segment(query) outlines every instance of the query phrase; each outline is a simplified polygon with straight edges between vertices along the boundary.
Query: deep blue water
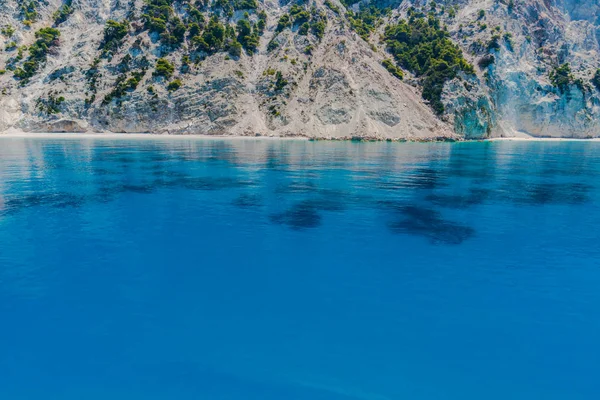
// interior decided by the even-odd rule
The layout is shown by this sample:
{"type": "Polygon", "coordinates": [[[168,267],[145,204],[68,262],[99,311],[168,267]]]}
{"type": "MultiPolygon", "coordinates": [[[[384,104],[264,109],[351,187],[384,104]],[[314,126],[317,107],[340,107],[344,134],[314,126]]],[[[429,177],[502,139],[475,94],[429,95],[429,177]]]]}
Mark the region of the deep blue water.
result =
{"type": "Polygon", "coordinates": [[[600,142],[415,144],[241,140],[136,140],[0,138],[0,399],[130,399],[286,400],[487,399],[600,399],[600,142]]]}

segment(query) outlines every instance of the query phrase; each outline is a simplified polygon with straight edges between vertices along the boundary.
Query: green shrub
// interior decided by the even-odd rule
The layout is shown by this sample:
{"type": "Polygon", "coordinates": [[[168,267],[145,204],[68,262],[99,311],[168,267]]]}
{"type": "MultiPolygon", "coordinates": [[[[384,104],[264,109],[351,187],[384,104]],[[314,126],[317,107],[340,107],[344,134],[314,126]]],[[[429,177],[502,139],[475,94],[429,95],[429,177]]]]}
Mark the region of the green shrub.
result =
{"type": "Polygon", "coordinates": [[[508,32],[503,35],[506,44],[508,49],[512,51],[513,49],[513,37],[512,33],[508,32]]]}
{"type": "Polygon", "coordinates": [[[156,63],[154,73],[153,71],[153,76],[156,77],[164,77],[165,79],[169,79],[173,74],[175,69],[174,65],[170,63],[167,59],[163,58],[159,58],[156,63]]]}
{"type": "Polygon", "coordinates": [[[558,88],[561,93],[563,93],[568,90],[568,86],[574,83],[574,77],[571,71],[569,62],[555,68],[550,72],[549,77],[551,82],[554,87],[558,88]]]}
{"type": "Polygon", "coordinates": [[[186,54],[184,54],[183,56],[182,54],[181,61],[182,69],[184,68],[188,68],[191,62],[190,56],[186,54]]]}
{"type": "Polygon", "coordinates": [[[100,76],[99,68],[98,67],[100,63],[100,58],[95,58],[89,68],[85,73],[88,83],[90,92],[94,95],[94,99],[97,91],[97,82],[100,76]]]}
{"type": "Polygon", "coordinates": [[[361,1],[362,0],[341,0],[341,3],[347,8],[349,8],[355,4],[361,1]]]}
{"type": "Polygon", "coordinates": [[[271,76],[275,75],[277,71],[274,69],[270,67],[263,71],[263,76],[271,76]]]}
{"type": "Polygon", "coordinates": [[[128,34],[129,30],[129,24],[127,21],[119,22],[112,20],[108,20],[105,25],[104,32],[104,36],[100,46],[101,49],[106,52],[113,52],[117,50],[120,46],[124,37],[128,34]]]}
{"type": "Polygon", "coordinates": [[[213,15],[209,21],[206,29],[201,36],[195,36],[192,40],[192,45],[201,51],[211,54],[216,52],[222,49],[224,44],[225,39],[226,29],[224,25],[220,23],[217,17],[213,15]]]}
{"type": "Polygon", "coordinates": [[[301,24],[310,20],[311,14],[303,7],[296,4],[294,4],[290,9],[290,17],[292,21],[293,19],[294,24],[301,24]]]}
{"type": "Polygon", "coordinates": [[[242,52],[242,45],[240,42],[236,40],[232,40],[229,45],[228,52],[232,57],[240,57],[242,52]]]}
{"type": "Polygon", "coordinates": [[[500,45],[500,36],[498,35],[493,35],[489,42],[488,41],[487,47],[488,51],[495,51],[500,50],[501,46],[500,45]]]}
{"type": "Polygon", "coordinates": [[[298,34],[301,35],[307,35],[310,28],[310,26],[308,22],[304,22],[299,28],[298,30],[298,34]]]}
{"type": "Polygon", "coordinates": [[[176,91],[182,86],[182,82],[180,79],[176,79],[174,80],[168,84],[167,89],[170,92],[176,91]]]}
{"type": "Polygon", "coordinates": [[[63,4],[58,10],[53,13],[54,25],[55,26],[57,26],[61,24],[67,20],[69,16],[73,13],[72,2],[72,0],[66,0],[63,4]]]}
{"type": "Polygon", "coordinates": [[[37,107],[40,111],[50,115],[52,114],[56,114],[60,113],[60,108],[61,104],[65,101],[65,98],[61,96],[56,98],[51,92],[46,99],[40,97],[37,101],[37,107]]]}
{"type": "Polygon", "coordinates": [[[251,23],[246,19],[240,19],[237,24],[237,40],[249,54],[253,54],[258,46],[259,42],[259,38],[257,33],[253,33],[251,23]]]}
{"type": "Polygon", "coordinates": [[[281,72],[282,71],[277,71],[276,75],[276,79],[274,85],[274,90],[279,92],[281,91],[288,85],[288,81],[284,78],[281,72]]]}
{"type": "Polygon", "coordinates": [[[388,59],[384,59],[381,64],[393,75],[399,79],[402,80],[404,76],[402,70],[395,65],[392,60],[388,59]]]}
{"type": "Polygon", "coordinates": [[[233,2],[233,6],[235,10],[254,10],[258,8],[258,4],[257,0],[234,0],[233,2]]]}
{"type": "Polygon", "coordinates": [[[284,14],[279,18],[278,23],[276,28],[276,32],[280,32],[284,30],[286,28],[291,26],[291,20],[289,15],[288,14],[284,14]]]}
{"type": "Polygon", "coordinates": [[[201,33],[201,29],[199,25],[199,24],[194,22],[189,26],[189,30],[188,30],[190,38],[198,35],[201,33]]]}
{"type": "Polygon", "coordinates": [[[21,18],[22,18],[23,22],[26,26],[30,26],[32,22],[36,21],[39,15],[37,11],[38,4],[38,0],[32,0],[28,1],[26,0],[21,3],[19,10],[21,18]]]}
{"type": "Polygon", "coordinates": [[[312,33],[316,36],[319,41],[323,38],[326,26],[326,20],[314,20],[314,18],[311,22],[311,29],[312,33]]]}
{"type": "Polygon", "coordinates": [[[15,28],[11,25],[10,24],[3,27],[2,28],[0,32],[6,37],[8,38],[12,37],[15,32],[16,32],[15,28]]]}
{"type": "Polygon", "coordinates": [[[114,99],[120,99],[128,92],[132,92],[136,90],[139,84],[143,78],[145,74],[145,70],[133,72],[131,77],[127,79],[126,74],[119,75],[115,83],[115,86],[111,92],[107,94],[103,100],[103,104],[108,104],[114,99]]]}
{"type": "Polygon", "coordinates": [[[256,26],[256,28],[258,31],[259,36],[262,36],[266,27],[267,19],[267,15],[265,11],[261,10],[258,14],[258,20],[256,26]]]}
{"type": "Polygon", "coordinates": [[[186,26],[177,18],[172,24],[170,31],[169,40],[168,44],[175,45],[180,45],[184,41],[187,30],[186,26]]]}
{"type": "Polygon", "coordinates": [[[279,43],[274,38],[268,43],[267,47],[267,51],[270,52],[278,47],[279,47],[279,43]]]}
{"type": "Polygon", "coordinates": [[[340,9],[329,0],[325,0],[324,5],[325,3],[325,6],[332,10],[335,13],[339,15],[340,13],[340,9]]]}
{"type": "Polygon", "coordinates": [[[225,15],[228,16],[233,15],[233,10],[254,10],[258,8],[258,2],[255,0],[215,0],[213,4],[213,9],[219,9],[225,11],[225,15]]]}

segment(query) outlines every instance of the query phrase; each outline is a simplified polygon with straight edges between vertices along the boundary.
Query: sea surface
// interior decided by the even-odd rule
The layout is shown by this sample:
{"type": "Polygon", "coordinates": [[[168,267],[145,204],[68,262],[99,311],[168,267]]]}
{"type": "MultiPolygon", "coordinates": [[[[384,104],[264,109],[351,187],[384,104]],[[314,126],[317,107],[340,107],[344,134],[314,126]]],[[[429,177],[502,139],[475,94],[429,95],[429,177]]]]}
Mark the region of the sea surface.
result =
{"type": "Polygon", "coordinates": [[[413,400],[600,399],[600,142],[370,143],[257,140],[165,139],[22,138],[0,137],[0,399],[129,400],[413,400]]]}

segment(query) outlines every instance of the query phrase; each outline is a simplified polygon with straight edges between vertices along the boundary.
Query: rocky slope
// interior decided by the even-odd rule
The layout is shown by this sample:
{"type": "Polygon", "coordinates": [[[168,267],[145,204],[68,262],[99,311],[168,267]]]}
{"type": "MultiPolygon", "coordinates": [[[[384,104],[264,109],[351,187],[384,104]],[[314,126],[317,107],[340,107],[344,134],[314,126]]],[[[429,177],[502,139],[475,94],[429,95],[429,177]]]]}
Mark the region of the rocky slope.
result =
{"type": "MultiPolygon", "coordinates": [[[[504,1],[482,0],[426,1],[375,0],[358,3],[334,0],[301,2],[240,0],[34,0],[28,1],[0,0],[1,51],[0,56],[0,131],[103,132],[152,132],[178,134],[301,136],[324,138],[451,139],[522,135],[577,137],[600,137],[600,93],[593,80],[600,64],[597,21],[600,11],[597,1],[554,0],[504,1]],[[448,61],[453,70],[438,80],[439,65],[426,60],[424,70],[413,69],[399,54],[405,47],[391,48],[389,27],[411,18],[412,23],[420,18],[438,22],[433,35],[446,36],[463,51],[448,61]],[[365,13],[367,5],[377,7],[365,13]]],[[[395,40],[403,40],[396,31],[395,40]]]]}

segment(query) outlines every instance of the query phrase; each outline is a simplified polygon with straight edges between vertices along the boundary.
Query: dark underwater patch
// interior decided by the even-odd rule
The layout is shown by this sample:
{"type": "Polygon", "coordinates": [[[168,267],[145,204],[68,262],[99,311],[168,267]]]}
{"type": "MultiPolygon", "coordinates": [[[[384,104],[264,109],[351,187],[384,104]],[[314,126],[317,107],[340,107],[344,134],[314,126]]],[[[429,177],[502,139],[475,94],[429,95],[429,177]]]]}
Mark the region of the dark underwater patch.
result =
{"type": "Polygon", "coordinates": [[[181,187],[192,190],[206,190],[206,191],[248,187],[254,185],[254,182],[230,178],[189,177],[184,174],[175,173],[171,174],[167,173],[166,176],[150,182],[134,183],[124,183],[116,181],[105,181],[103,186],[93,193],[88,195],[78,195],[66,192],[50,193],[35,193],[19,197],[9,198],[4,201],[1,213],[4,215],[18,212],[22,209],[32,207],[74,208],[82,206],[87,202],[107,203],[116,199],[122,193],[149,194],[161,188],[181,187]]]}
{"type": "Polygon", "coordinates": [[[165,154],[158,153],[152,152],[146,152],[148,153],[143,153],[141,162],[142,161],[147,162],[160,163],[169,162],[175,159],[169,155],[165,154]]]}
{"type": "Polygon", "coordinates": [[[575,183],[577,184],[546,184],[536,185],[529,193],[529,200],[535,204],[545,204],[549,203],[554,204],[582,204],[590,201],[589,194],[592,188],[588,185],[575,183]]]}
{"type": "Polygon", "coordinates": [[[510,182],[506,187],[505,192],[505,200],[512,201],[519,204],[536,205],[536,206],[547,205],[572,205],[583,204],[589,202],[590,198],[589,194],[593,188],[592,186],[579,183],[540,183],[516,182],[510,182]]]}
{"type": "Polygon", "coordinates": [[[81,195],[67,194],[63,194],[49,205],[52,207],[57,208],[78,208],[84,205],[88,200],[87,196],[81,195]]]}
{"type": "Polygon", "coordinates": [[[443,219],[440,213],[432,209],[413,206],[405,206],[399,210],[398,218],[388,224],[389,229],[394,233],[421,236],[428,238],[432,244],[442,244],[457,245],[474,236],[475,230],[471,227],[443,219]]]}
{"type": "Polygon", "coordinates": [[[235,206],[241,208],[248,208],[259,207],[263,205],[262,197],[258,195],[254,194],[242,194],[235,199],[232,203],[235,206]]]}
{"type": "Polygon", "coordinates": [[[322,195],[300,201],[284,212],[277,214],[271,215],[270,219],[272,223],[287,225],[295,229],[312,228],[320,226],[322,218],[320,212],[337,212],[345,210],[346,207],[341,197],[333,197],[322,195]]]}
{"type": "Polygon", "coordinates": [[[91,195],[92,200],[98,202],[103,203],[107,203],[115,199],[118,194],[122,192],[121,185],[117,184],[118,185],[113,185],[100,187],[96,193],[92,197],[91,195]]]}
{"type": "Polygon", "coordinates": [[[425,200],[437,206],[441,207],[461,209],[467,208],[482,204],[490,197],[490,191],[486,189],[471,189],[468,194],[462,195],[455,195],[441,194],[437,193],[426,196],[425,200]]]}
{"type": "Polygon", "coordinates": [[[167,170],[161,168],[159,169],[155,169],[152,173],[153,176],[157,178],[186,178],[190,176],[185,173],[179,171],[167,170]]]}
{"type": "Polygon", "coordinates": [[[342,211],[346,208],[343,202],[338,198],[322,196],[311,198],[311,199],[304,200],[299,204],[307,207],[311,207],[318,210],[329,211],[342,211]]]}
{"type": "Polygon", "coordinates": [[[114,157],[116,158],[109,160],[112,162],[121,164],[126,165],[126,164],[130,164],[138,162],[138,159],[134,158],[135,157],[120,156],[118,157],[114,157]]]}
{"type": "Polygon", "coordinates": [[[321,225],[322,216],[318,213],[317,209],[310,205],[302,203],[298,203],[287,210],[281,213],[271,215],[270,219],[272,223],[277,224],[286,225],[293,229],[298,229],[315,228],[321,225]]]}
{"type": "Polygon", "coordinates": [[[149,194],[153,192],[156,186],[149,184],[145,185],[126,184],[121,186],[121,192],[131,192],[141,194],[149,194]]]}
{"type": "Polygon", "coordinates": [[[9,198],[4,201],[3,214],[10,214],[15,213],[23,209],[33,207],[38,207],[42,206],[54,208],[74,208],[82,206],[86,202],[87,197],[83,195],[78,195],[65,192],[59,192],[55,193],[36,193],[24,196],[13,198],[9,198]]]}
{"type": "Polygon", "coordinates": [[[139,170],[144,171],[144,172],[149,171],[152,173],[157,172],[155,171],[160,171],[164,170],[165,166],[159,163],[145,163],[144,161],[144,163],[138,166],[139,170]]]}
{"type": "Polygon", "coordinates": [[[120,175],[124,172],[121,171],[108,169],[109,168],[95,168],[92,172],[93,175],[98,176],[113,176],[120,175]]]}
{"type": "Polygon", "coordinates": [[[189,177],[186,178],[174,180],[168,183],[168,186],[179,186],[193,190],[206,190],[208,191],[248,187],[254,184],[250,181],[246,181],[233,178],[224,178],[202,177],[189,177]]]}

